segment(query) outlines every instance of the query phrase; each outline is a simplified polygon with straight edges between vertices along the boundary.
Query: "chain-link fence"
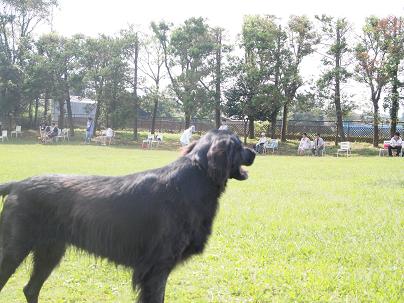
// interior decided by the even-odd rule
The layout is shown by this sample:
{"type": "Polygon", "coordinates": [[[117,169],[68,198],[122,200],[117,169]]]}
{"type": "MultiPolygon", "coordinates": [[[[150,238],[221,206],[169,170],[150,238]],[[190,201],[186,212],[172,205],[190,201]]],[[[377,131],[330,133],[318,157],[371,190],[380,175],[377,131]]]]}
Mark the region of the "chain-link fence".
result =
{"type": "MultiPolygon", "coordinates": [[[[303,133],[307,133],[309,137],[313,138],[316,133],[320,133],[322,137],[328,141],[335,141],[337,134],[337,125],[335,121],[322,121],[300,120],[289,120],[286,133],[286,139],[300,139],[303,133]]],[[[343,127],[346,140],[351,141],[372,142],[373,138],[374,128],[372,122],[356,121],[343,121],[343,127]]],[[[248,136],[248,126],[246,121],[230,121],[228,124],[231,130],[242,136],[246,130],[248,136]]],[[[380,122],[379,127],[379,138],[380,142],[391,138],[390,133],[390,123],[380,122]]],[[[260,133],[265,132],[263,133],[271,134],[269,123],[262,123],[258,122],[255,123],[254,136],[258,137],[260,133]]],[[[280,139],[282,126],[282,121],[278,120],[276,124],[275,131],[275,137],[280,139]]],[[[402,121],[397,123],[397,131],[404,135],[404,121],[402,121]]]]}
{"type": "MultiPolygon", "coordinates": [[[[301,138],[302,133],[307,133],[309,137],[314,137],[315,133],[320,133],[323,138],[328,141],[335,141],[337,133],[337,125],[335,121],[299,120],[289,120],[286,135],[286,139],[297,139],[301,138]]],[[[372,142],[374,129],[371,121],[343,121],[343,127],[346,140],[353,141],[372,142]]],[[[183,119],[167,118],[156,118],[155,127],[156,131],[174,133],[179,133],[183,131],[185,127],[185,123],[183,119]]],[[[238,120],[227,120],[227,124],[231,130],[240,136],[249,135],[248,121],[238,120]]],[[[203,133],[215,127],[214,121],[193,119],[190,124],[195,125],[196,131],[203,133]]],[[[384,140],[390,139],[390,123],[386,122],[380,122],[379,127],[379,139],[381,143],[384,140]]],[[[269,122],[256,122],[254,129],[254,136],[258,138],[261,132],[271,134],[269,122]]],[[[138,130],[150,131],[152,122],[150,118],[138,118],[138,130]]],[[[87,119],[86,115],[77,115],[73,117],[73,123],[75,127],[85,127],[87,119]]],[[[282,120],[276,122],[275,133],[275,137],[280,139],[282,126],[282,120]]],[[[17,122],[25,128],[29,128],[29,119],[23,118],[17,122]]],[[[397,122],[397,131],[404,135],[404,121],[397,122]]],[[[3,129],[7,128],[8,123],[3,123],[3,129]]],[[[131,128],[134,126],[127,123],[126,128],[131,128]]]]}

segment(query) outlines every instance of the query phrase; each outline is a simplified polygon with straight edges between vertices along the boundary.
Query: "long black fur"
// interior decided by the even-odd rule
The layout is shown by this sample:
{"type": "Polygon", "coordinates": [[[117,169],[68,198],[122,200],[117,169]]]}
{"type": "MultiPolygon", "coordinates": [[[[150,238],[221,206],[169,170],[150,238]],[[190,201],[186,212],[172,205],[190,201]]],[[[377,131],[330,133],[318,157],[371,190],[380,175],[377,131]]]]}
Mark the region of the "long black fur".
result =
{"type": "Polygon", "coordinates": [[[228,178],[243,180],[248,177],[240,165],[251,165],[256,154],[250,149],[243,147],[239,139],[229,131],[211,131],[198,141],[191,144],[184,150],[184,155],[174,162],[164,167],[130,175],[116,177],[51,175],[34,177],[21,181],[0,185],[0,196],[7,196],[0,219],[0,290],[28,254],[33,251],[34,267],[30,280],[23,289],[28,303],[37,303],[41,287],[63,256],[67,246],[71,245],[95,255],[134,269],[133,280],[133,287],[140,290],[138,302],[147,303],[163,303],[165,287],[169,273],[176,265],[191,256],[202,252],[210,234],[220,195],[224,191],[228,178]]]}

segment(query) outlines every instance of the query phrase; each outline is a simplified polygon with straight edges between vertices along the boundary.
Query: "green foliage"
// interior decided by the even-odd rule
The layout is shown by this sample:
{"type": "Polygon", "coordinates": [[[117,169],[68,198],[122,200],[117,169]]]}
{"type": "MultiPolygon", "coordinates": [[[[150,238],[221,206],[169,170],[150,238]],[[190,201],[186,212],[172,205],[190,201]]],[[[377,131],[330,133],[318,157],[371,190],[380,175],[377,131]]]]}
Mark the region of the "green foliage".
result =
{"type": "Polygon", "coordinates": [[[325,107],[330,112],[335,112],[335,102],[339,102],[344,117],[354,109],[355,105],[351,103],[351,97],[344,90],[342,85],[347,83],[352,78],[352,73],[349,69],[350,62],[352,61],[352,50],[349,44],[349,37],[352,31],[351,26],[345,18],[340,18],[336,19],[329,16],[324,15],[315,17],[320,21],[322,32],[322,43],[327,44],[326,54],[321,59],[324,69],[320,77],[317,81],[317,95],[320,100],[325,103],[325,107]],[[335,88],[338,81],[338,89],[335,88]],[[338,99],[335,98],[338,94],[338,99]]]}
{"type": "Polygon", "coordinates": [[[33,116],[33,103],[39,100],[39,112],[43,112],[42,101],[51,99],[62,107],[70,94],[94,98],[98,103],[97,121],[102,125],[118,126],[135,114],[138,102],[142,101],[147,111],[156,116],[155,110],[159,109],[161,116],[177,116],[184,113],[186,123],[190,123],[191,118],[220,120],[220,109],[228,115],[241,118],[247,115],[251,120],[275,121],[282,112],[285,122],[295,113],[322,109],[329,118],[335,113],[339,120],[351,113],[356,105],[343,88],[352,80],[357,80],[369,86],[373,103],[385,95],[384,106],[390,110],[392,121],[396,120],[403,86],[398,79],[400,61],[404,57],[402,18],[394,17],[382,18],[368,17],[360,37],[350,36],[351,26],[345,18],[335,18],[328,16],[315,16],[319,22],[315,24],[306,16],[291,16],[286,21],[270,15],[250,15],[245,17],[242,25],[239,45],[226,45],[226,33],[223,29],[211,27],[206,19],[193,17],[177,25],[165,22],[151,24],[152,33],[141,32],[132,25],[114,35],[100,35],[96,37],[86,37],[79,35],[68,38],[54,33],[46,34],[35,40],[33,34],[37,23],[46,20],[53,7],[57,4],[57,0],[6,0],[0,8],[0,115],[15,118],[33,116]],[[321,59],[323,66],[320,78],[316,81],[317,91],[313,91],[309,81],[301,76],[302,62],[315,51],[321,53],[326,50],[321,59]],[[357,61],[354,79],[352,65],[353,53],[357,61]],[[135,64],[135,50],[139,51],[139,64],[135,64]]]}
{"type": "Polygon", "coordinates": [[[188,121],[191,116],[197,116],[208,109],[212,109],[213,102],[211,93],[206,88],[203,82],[205,78],[209,75],[211,71],[208,67],[208,60],[214,54],[215,42],[212,30],[203,18],[191,18],[184,21],[184,24],[172,29],[169,25],[162,22],[158,25],[153,23],[152,27],[163,48],[165,64],[171,81],[172,88],[175,93],[188,121]],[[179,72],[175,72],[175,65],[179,72]]]}

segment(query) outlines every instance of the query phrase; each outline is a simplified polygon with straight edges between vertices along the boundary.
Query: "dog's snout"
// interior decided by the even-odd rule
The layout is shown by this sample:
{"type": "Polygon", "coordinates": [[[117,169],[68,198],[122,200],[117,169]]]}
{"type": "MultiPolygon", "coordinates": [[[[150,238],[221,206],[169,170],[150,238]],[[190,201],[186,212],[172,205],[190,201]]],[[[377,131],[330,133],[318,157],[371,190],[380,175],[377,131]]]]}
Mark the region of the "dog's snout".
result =
{"type": "Polygon", "coordinates": [[[249,148],[244,148],[243,151],[243,165],[244,165],[248,166],[253,164],[255,158],[256,152],[249,148]]]}

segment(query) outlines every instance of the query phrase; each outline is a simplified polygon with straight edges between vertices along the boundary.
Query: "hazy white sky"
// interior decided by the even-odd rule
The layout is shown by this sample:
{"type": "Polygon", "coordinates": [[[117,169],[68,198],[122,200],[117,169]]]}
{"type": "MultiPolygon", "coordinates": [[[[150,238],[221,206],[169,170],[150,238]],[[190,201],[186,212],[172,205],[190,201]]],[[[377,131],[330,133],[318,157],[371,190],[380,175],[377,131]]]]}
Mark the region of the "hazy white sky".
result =
{"type": "Polygon", "coordinates": [[[53,23],[54,29],[64,35],[71,35],[79,32],[89,35],[100,33],[114,34],[130,23],[142,25],[147,25],[152,21],[163,19],[177,23],[181,23],[184,19],[194,16],[202,16],[208,18],[211,25],[224,27],[234,34],[240,31],[243,15],[248,14],[273,14],[286,19],[291,14],[306,14],[310,16],[324,13],[336,16],[345,16],[357,25],[361,24],[365,16],[373,14],[383,16],[391,14],[404,15],[404,0],[306,0],[210,0],[147,0],[143,1],[129,0],[59,0],[60,4],[59,8],[55,9],[53,23]]]}

